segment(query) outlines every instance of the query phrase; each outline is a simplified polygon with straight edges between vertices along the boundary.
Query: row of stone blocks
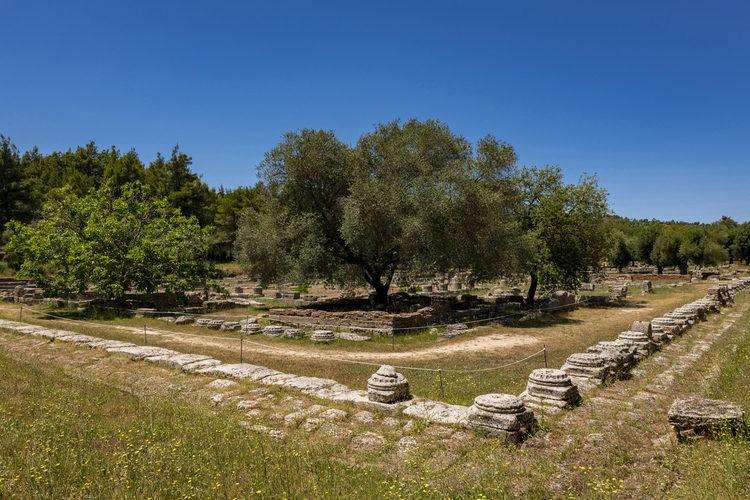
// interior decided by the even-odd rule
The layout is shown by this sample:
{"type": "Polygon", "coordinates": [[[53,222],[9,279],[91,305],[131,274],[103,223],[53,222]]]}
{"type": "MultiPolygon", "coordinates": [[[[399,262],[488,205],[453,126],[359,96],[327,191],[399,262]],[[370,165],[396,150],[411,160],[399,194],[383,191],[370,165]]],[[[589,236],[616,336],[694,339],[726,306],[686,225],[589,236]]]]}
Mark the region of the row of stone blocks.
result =
{"type": "Polygon", "coordinates": [[[519,396],[528,406],[551,413],[557,412],[564,408],[570,408],[580,401],[580,390],[588,390],[599,385],[608,378],[615,378],[628,371],[637,362],[649,355],[654,349],[671,340],[704,316],[708,312],[715,312],[735,295],[750,284],[750,279],[743,279],[731,284],[710,288],[704,298],[688,304],[649,322],[639,321],[634,322],[630,331],[622,332],[616,340],[602,342],[588,348],[586,353],[575,353],[569,356],[560,370],[550,369],[537,369],[530,374],[526,390],[519,396]]]}

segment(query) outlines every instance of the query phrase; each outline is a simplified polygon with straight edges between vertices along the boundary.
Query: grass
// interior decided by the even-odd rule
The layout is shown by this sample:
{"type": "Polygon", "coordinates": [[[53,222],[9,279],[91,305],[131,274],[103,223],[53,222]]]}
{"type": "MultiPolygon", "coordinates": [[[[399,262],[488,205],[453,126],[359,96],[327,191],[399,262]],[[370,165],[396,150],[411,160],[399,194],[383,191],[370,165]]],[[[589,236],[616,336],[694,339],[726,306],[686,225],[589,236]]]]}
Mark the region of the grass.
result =
{"type": "MultiPolygon", "coordinates": [[[[602,340],[613,340],[635,320],[649,320],[704,295],[707,284],[673,288],[662,288],[646,296],[631,296],[615,305],[603,307],[589,307],[547,315],[534,320],[507,326],[483,327],[450,340],[437,342],[436,336],[427,330],[420,330],[390,338],[373,338],[371,342],[361,343],[340,340],[327,345],[312,344],[308,341],[260,336],[244,337],[242,361],[269,367],[284,372],[332,379],[356,389],[363,389],[376,367],[293,355],[285,352],[269,350],[268,345],[298,352],[345,358],[354,355],[361,361],[419,368],[442,368],[442,377],[436,372],[400,369],[410,381],[412,392],[422,397],[470,406],[477,395],[494,392],[518,394],[524,390],[529,372],[536,368],[544,367],[544,358],[540,355],[524,362],[495,371],[475,373],[454,373],[449,370],[469,370],[505,365],[532,355],[547,346],[548,367],[560,367],[571,353],[580,352],[602,340]],[[477,341],[497,336],[524,341],[518,345],[490,350],[458,350],[436,354],[418,355],[427,349],[455,345],[473,340],[477,341]],[[394,352],[400,356],[389,357],[394,352]],[[415,356],[404,357],[409,352],[415,356]]],[[[240,362],[239,333],[208,330],[192,326],[180,326],[153,319],[122,318],[110,312],[89,313],[69,312],[64,315],[73,319],[85,319],[113,326],[128,327],[137,331],[71,324],[38,316],[25,316],[23,320],[60,329],[71,329],[92,335],[143,344],[142,327],[152,331],[147,340],[148,344],[181,351],[209,355],[226,362],[240,362]],[[209,336],[205,339],[158,334],[154,330],[209,336]]],[[[17,309],[0,309],[0,318],[17,319],[17,309]]]]}
{"type": "MultiPolygon", "coordinates": [[[[0,498],[474,498],[588,499],[611,498],[741,499],[750,497],[750,444],[747,439],[721,435],[718,439],[654,445],[653,440],[670,434],[665,415],[674,397],[695,394],[730,400],[750,408],[750,316],[737,317],[734,325],[724,330],[727,320],[750,307],[748,295],[744,294],[722,314],[713,316],[656,355],[674,364],[705,336],[722,332],[710,351],[668,388],[661,399],[639,402],[634,397],[665,368],[653,360],[637,366],[643,373],[601,389],[597,395],[616,398],[633,406],[608,407],[586,403],[572,412],[544,418],[538,435],[521,450],[478,437],[458,447],[428,436],[427,422],[416,435],[421,447],[413,454],[400,456],[393,447],[399,433],[386,434],[389,444],[380,451],[365,452],[291,428],[289,438],[278,442],[245,430],[236,411],[203,405],[200,399],[168,390],[160,394],[134,396],[119,390],[113,378],[96,381],[87,366],[72,364],[67,357],[81,352],[83,359],[95,352],[50,344],[17,335],[0,337],[0,494],[0,498]],[[20,346],[29,345],[27,355],[20,346]]],[[[514,328],[548,338],[566,339],[571,347],[586,340],[575,338],[620,325],[634,308],[652,318],[675,301],[683,302],[698,290],[683,286],[623,305],[621,309],[583,309],[514,328]]],[[[139,377],[146,384],[163,371],[154,366],[127,361],[112,368],[139,377]]],[[[176,373],[169,386],[198,381],[194,376],[176,373]]],[[[266,425],[279,407],[269,405],[260,421],[266,425]]],[[[105,361],[113,362],[119,357],[102,355],[105,361]]]]}

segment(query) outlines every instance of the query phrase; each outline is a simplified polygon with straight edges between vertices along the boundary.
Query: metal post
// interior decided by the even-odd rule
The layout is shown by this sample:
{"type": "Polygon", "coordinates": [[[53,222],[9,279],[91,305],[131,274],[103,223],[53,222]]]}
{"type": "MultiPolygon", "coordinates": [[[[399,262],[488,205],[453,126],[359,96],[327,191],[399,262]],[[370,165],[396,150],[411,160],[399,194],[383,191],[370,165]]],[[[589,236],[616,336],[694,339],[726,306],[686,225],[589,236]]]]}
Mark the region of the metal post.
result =
{"type": "Polygon", "coordinates": [[[445,398],[444,393],[443,383],[442,374],[442,370],[440,369],[438,369],[440,385],[441,393],[441,395],[443,399],[445,398]]]}
{"type": "Polygon", "coordinates": [[[543,344],[544,360],[545,368],[547,368],[547,355],[546,344],[543,344]]]}
{"type": "Polygon", "coordinates": [[[146,325],[144,325],[144,346],[147,345],[147,336],[146,325]]]}
{"type": "Polygon", "coordinates": [[[241,332],[240,341],[240,363],[243,363],[243,336],[241,332]]]}

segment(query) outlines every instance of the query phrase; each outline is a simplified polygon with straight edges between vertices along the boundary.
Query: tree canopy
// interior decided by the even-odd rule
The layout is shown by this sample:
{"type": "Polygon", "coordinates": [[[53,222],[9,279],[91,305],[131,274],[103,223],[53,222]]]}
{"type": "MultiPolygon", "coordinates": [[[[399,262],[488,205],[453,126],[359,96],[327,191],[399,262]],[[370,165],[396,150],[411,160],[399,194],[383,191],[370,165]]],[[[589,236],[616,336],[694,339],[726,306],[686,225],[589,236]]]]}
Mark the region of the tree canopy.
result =
{"type": "Polygon", "coordinates": [[[589,269],[599,267],[610,248],[609,232],[604,219],[609,213],[606,190],[598,187],[597,177],[584,174],[577,184],[565,184],[560,167],[549,167],[541,168],[533,167],[520,169],[515,175],[515,182],[520,192],[521,202],[518,215],[523,232],[532,241],[534,251],[521,266],[531,278],[527,299],[529,305],[533,304],[537,287],[545,291],[557,289],[575,290],[588,276],[589,269]]]}
{"type": "Polygon", "coordinates": [[[266,154],[257,171],[269,190],[261,212],[247,211],[240,222],[235,253],[241,261],[253,265],[265,281],[288,277],[298,278],[320,276],[341,282],[365,281],[374,288],[379,304],[386,304],[388,291],[395,272],[401,267],[422,271],[445,271],[458,268],[472,271],[479,278],[495,276],[512,268],[517,239],[510,217],[509,174],[517,157],[512,147],[489,136],[479,141],[475,150],[469,142],[438,121],[413,119],[403,123],[399,120],[375,126],[375,131],[362,135],[354,147],[342,143],[333,132],[305,129],[286,134],[280,144],[266,154]]]}
{"type": "Polygon", "coordinates": [[[150,197],[147,189],[139,183],[126,184],[120,188],[108,183],[98,189],[91,189],[86,196],[78,196],[71,186],[64,187],[55,198],[44,205],[41,218],[35,226],[25,226],[15,221],[7,224],[13,236],[7,246],[17,254],[21,264],[18,276],[32,277],[47,296],[86,291],[91,285],[96,293],[106,298],[122,299],[127,291],[153,292],[161,286],[170,292],[183,292],[194,288],[207,269],[205,258],[210,228],[201,229],[196,219],[183,217],[179,211],[169,207],[167,201],[150,197]]]}

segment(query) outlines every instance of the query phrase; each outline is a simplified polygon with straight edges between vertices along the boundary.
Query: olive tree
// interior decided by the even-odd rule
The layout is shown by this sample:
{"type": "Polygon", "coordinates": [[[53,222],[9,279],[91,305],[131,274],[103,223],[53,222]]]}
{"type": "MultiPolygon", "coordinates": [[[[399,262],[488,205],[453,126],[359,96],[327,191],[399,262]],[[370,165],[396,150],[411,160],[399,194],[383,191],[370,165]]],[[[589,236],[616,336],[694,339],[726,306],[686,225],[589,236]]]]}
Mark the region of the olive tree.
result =
{"type": "Polygon", "coordinates": [[[354,147],[343,143],[332,132],[306,129],[286,134],[278,145],[266,154],[257,170],[268,190],[261,212],[246,211],[240,221],[235,252],[242,264],[251,264],[265,282],[281,278],[299,279],[321,277],[344,283],[364,281],[374,288],[379,304],[387,304],[388,291],[397,268],[425,272],[458,269],[469,270],[479,279],[497,276],[513,267],[517,236],[510,221],[512,202],[509,175],[516,158],[512,147],[489,136],[478,141],[476,147],[438,121],[413,119],[403,123],[399,120],[375,126],[375,131],[362,135],[354,147]]]}
{"type": "Polygon", "coordinates": [[[575,290],[587,276],[589,268],[598,268],[610,249],[611,242],[605,218],[609,213],[606,191],[598,186],[597,177],[584,174],[577,184],[564,184],[561,168],[548,166],[542,169],[535,167],[524,167],[515,173],[515,182],[520,193],[521,203],[517,214],[524,234],[532,242],[533,251],[522,267],[530,278],[530,286],[527,297],[527,304],[532,305],[538,288],[545,291],[557,289],[575,290]]]}
{"type": "Polygon", "coordinates": [[[137,183],[127,184],[117,189],[111,182],[98,189],[93,189],[85,196],[77,196],[71,187],[64,187],[55,198],[44,205],[41,219],[29,227],[13,221],[7,224],[12,234],[8,247],[18,255],[21,265],[18,275],[32,278],[47,296],[85,291],[89,288],[106,298],[123,299],[126,291],[152,292],[161,287],[170,292],[183,292],[194,288],[207,268],[205,258],[210,228],[201,229],[195,217],[186,218],[177,210],[169,208],[166,199],[150,199],[148,189],[137,183]]]}

